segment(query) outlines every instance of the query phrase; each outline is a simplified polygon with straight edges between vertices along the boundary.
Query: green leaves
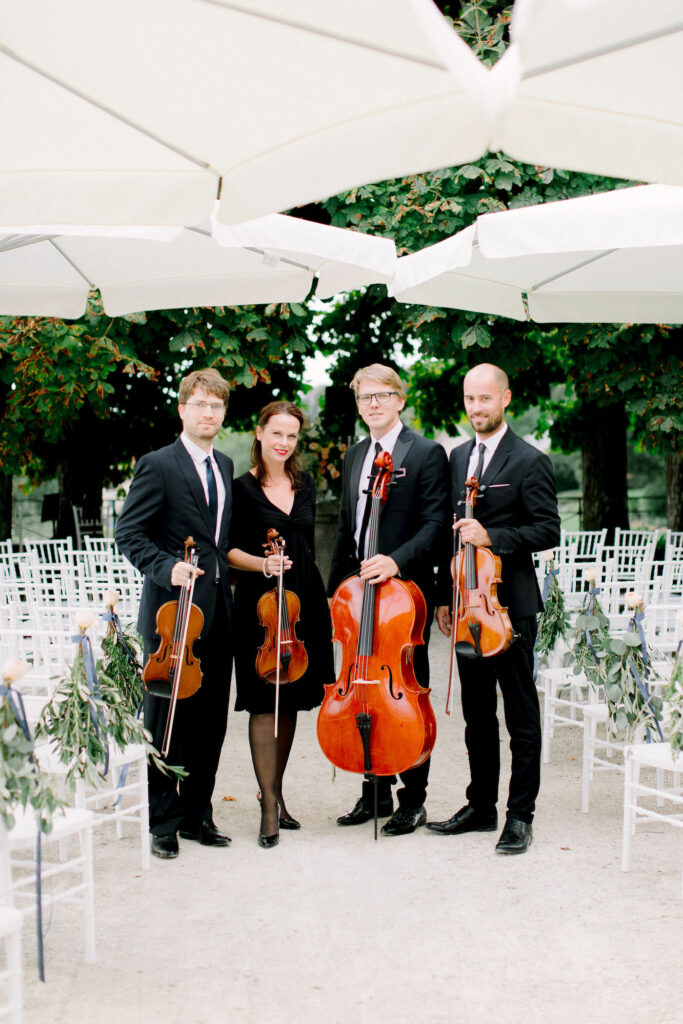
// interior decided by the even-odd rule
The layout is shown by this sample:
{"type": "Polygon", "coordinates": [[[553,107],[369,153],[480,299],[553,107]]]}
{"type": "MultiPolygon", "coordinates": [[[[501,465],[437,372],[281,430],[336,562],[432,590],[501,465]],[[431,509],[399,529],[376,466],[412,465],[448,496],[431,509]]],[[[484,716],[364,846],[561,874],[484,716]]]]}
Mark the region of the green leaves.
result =
{"type": "Polygon", "coordinates": [[[33,759],[34,747],[33,740],[27,739],[23,731],[18,725],[8,699],[2,695],[0,699],[0,817],[7,828],[12,828],[15,823],[14,813],[17,807],[25,808],[32,807],[41,831],[48,833],[51,828],[51,816],[57,808],[63,806],[63,801],[58,797],[56,779],[40,770],[33,759]]]}

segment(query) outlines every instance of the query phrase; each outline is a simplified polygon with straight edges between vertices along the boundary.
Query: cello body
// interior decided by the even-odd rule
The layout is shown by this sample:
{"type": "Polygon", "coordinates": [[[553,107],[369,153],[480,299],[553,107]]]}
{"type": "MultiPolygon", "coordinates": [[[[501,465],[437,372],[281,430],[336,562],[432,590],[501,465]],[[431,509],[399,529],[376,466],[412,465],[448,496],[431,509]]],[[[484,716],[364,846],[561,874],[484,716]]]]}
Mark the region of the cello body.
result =
{"type": "MultiPolygon", "coordinates": [[[[403,772],[424,762],[433,748],[436,737],[436,723],[427,688],[421,687],[415,676],[413,658],[415,646],[423,643],[423,632],[426,620],[426,603],[421,591],[414,583],[394,578],[378,584],[370,584],[353,575],[339,585],[332,600],[333,640],[341,646],[342,660],[337,682],[327,685],[317,724],[318,739],[323,752],[336,767],[350,772],[384,776],[403,772]]],[[[382,488],[380,472],[373,493],[373,510],[370,525],[370,552],[376,552],[379,501],[374,494],[382,488]]],[[[379,453],[385,473],[391,474],[391,455],[379,453]]]]}

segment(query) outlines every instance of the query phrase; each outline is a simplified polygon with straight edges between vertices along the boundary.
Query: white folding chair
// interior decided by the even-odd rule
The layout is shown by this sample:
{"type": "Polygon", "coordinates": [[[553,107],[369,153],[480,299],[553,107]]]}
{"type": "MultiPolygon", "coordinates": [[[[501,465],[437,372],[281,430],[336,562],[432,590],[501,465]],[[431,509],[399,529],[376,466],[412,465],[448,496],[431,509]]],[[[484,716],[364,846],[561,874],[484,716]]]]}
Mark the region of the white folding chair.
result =
{"type": "Polygon", "coordinates": [[[665,535],[665,549],[664,560],[666,561],[683,559],[683,531],[675,531],[667,529],[665,535]]]}
{"type": "Polygon", "coordinates": [[[597,699],[598,693],[593,683],[582,673],[574,675],[571,669],[566,667],[551,667],[539,669],[537,686],[543,695],[542,742],[542,759],[544,764],[550,762],[550,742],[557,728],[573,727],[580,728],[582,724],[581,711],[585,704],[597,699]]]}
{"type": "MultiPolygon", "coordinates": [[[[81,904],[86,962],[94,963],[96,959],[94,914],[94,893],[92,840],[93,814],[90,810],[68,808],[54,813],[52,832],[41,836],[41,880],[60,879],[65,885],[59,888],[53,883],[41,886],[43,907],[60,902],[81,904]],[[49,859],[56,845],[60,848],[57,858],[49,859]],[[77,840],[77,850],[68,855],[67,850],[77,840]]],[[[26,914],[36,911],[35,889],[37,865],[36,854],[37,826],[33,810],[20,810],[15,813],[16,824],[10,831],[0,821],[0,902],[11,907],[20,903],[26,914]]]]}
{"type": "Polygon", "coordinates": [[[21,938],[22,916],[19,911],[10,907],[0,906],[0,935],[5,947],[5,966],[0,966],[0,1019],[6,1019],[11,1024],[21,1024],[23,1004],[22,995],[22,965],[21,938]]]}
{"type": "MultiPolygon", "coordinates": [[[[631,866],[632,840],[636,825],[644,821],[657,821],[664,822],[674,827],[683,828],[683,794],[680,777],[683,773],[683,753],[679,752],[674,755],[668,743],[639,743],[630,745],[625,749],[624,798],[622,849],[622,871],[629,871],[631,866]],[[666,802],[682,810],[665,812],[641,804],[640,798],[657,797],[658,807],[666,802]],[[641,781],[641,768],[655,769],[656,781],[653,786],[641,781]]],[[[681,886],[681,896],[683,899],[683,865],[682,861],[681,886]]]]}

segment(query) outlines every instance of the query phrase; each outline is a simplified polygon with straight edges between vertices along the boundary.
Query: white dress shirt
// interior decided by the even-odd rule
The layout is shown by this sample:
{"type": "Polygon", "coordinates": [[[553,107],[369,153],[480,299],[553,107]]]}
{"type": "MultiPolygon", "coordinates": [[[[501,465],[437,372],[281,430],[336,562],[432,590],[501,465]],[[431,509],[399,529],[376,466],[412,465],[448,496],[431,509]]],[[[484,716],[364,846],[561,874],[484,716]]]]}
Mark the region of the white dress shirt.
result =
{"type": "Polygon", "coordinates": [[[180,439],[193,461],[203,488],[208,507],[209,501],[207,471],[205,463],[207,456],[211,458],[211,463],[216,481],[218,504],[215,540],[218,541],[226,494],[226,488],[219,468],[215,458],[213,447],[208,453],[196,444],[183,432],[180,439]]]}
{"type": "Polygon", "coordinates": [[[495,452],[507,429],[507,425],[505,422],[501,428],[494,434],[486,438],[482,438],[475,435],[475,444],[470,456],[468,466],[466,479],[469,479],[474,473],[478,465],[480,455],[479,446],[482,442],[485,447],[484,459],[481,476],[483,476],[495,452]]]}
{"type": "Polygon", "coordinates": [[[369,447],[362,466],[360,475],[356,509],[356,519],[354,537],[357,551],[359,542],[363,516],[368,495],[367,491],[375,457],[375,442],[379,443],[384,452],[392,453],[396,442],[403,428],[403,424],[400,420],[393,428],[380,438],[375,438],[371,433],[369,447]]]}

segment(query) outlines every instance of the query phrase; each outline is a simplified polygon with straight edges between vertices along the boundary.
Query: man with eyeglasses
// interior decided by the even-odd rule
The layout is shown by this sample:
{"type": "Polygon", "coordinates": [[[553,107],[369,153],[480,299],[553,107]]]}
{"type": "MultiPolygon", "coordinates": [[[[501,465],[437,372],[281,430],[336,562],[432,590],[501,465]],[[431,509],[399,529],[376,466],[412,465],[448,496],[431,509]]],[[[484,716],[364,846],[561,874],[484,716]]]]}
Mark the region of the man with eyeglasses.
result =
{"type": "MultiPolygon", "coordinates": [[[[435,595],[434,565],[437,561],[437,544],[443,532],[448,499],[447,458],[442,446],[421,436],[403,424],[400,418],[406,399],[404,387],[398,374],[387,365],[373,364],[358,371],[351,382],[360,415],[371,435],[347,450],[342,469],[342,491],[338,529],[328,584],[328,594],[331,598],[339,584],[351,574],[359,573],[361,580],[377,585],[394,576],[413,581],[421,589],[427,604],[427,620],[424,632],[424,645],[417,645],[414,652],[414,666],[418,683],[429,686],[429,666],[427,652],[435,595]],[[366,559],[364,517],[374,460],[379,449],[391,453],[395,472],[379,522],[378,553],[366,559]]],[[[391,836],[411,833],[426,822],[425,802],[429,768],[428,758],[423,764],[400,774],[403,787],[397,791],[398,809],[394,812],[391,785],[396,779],[383,777],[378,780],[378,815],[390,818],[381,829],[382,834],[391,836]]],[[[374,800],[371,781],[363,781],[362,793],[353,810],[337,819],[340,826],[360,825],[374,817],[374,800]]]]}
{"type": "MultiPolygon", "coordinates": [[[[159,647],[155,614],[163,603],[179,599],[180,589],[195,575],[193,601],[205,616],[202,631],[192,650],[201,662],[202,681],[198,692],[177,702],[167,764],[184,766],[189,776],[179,781],[148,764],[149,810],[152,854],[163,859],[177,858],[179,851],[177,835],[210,846],[228,847],[230,840],[213,822],[211,801],[220,754],[226,730],[232,665],[230,577],[227,556],[233,470],[232,459],[213,449],[213,442],[223,423],[230,384],[213,368],[190,373],[179,384],[178,411],[184,429],[174,444],[140,457],[116,531],[116,544],[128,560],[145,575],[137,625],[144,642],[144,661],[159,647]],[[196,541],[198,562],[196,569],[183,559],[185,540],[190,536],[196,541]]],[[[169,708],[168,698],[144,691],[144,720],[157,749],[161,749],[169,708]]]]}

